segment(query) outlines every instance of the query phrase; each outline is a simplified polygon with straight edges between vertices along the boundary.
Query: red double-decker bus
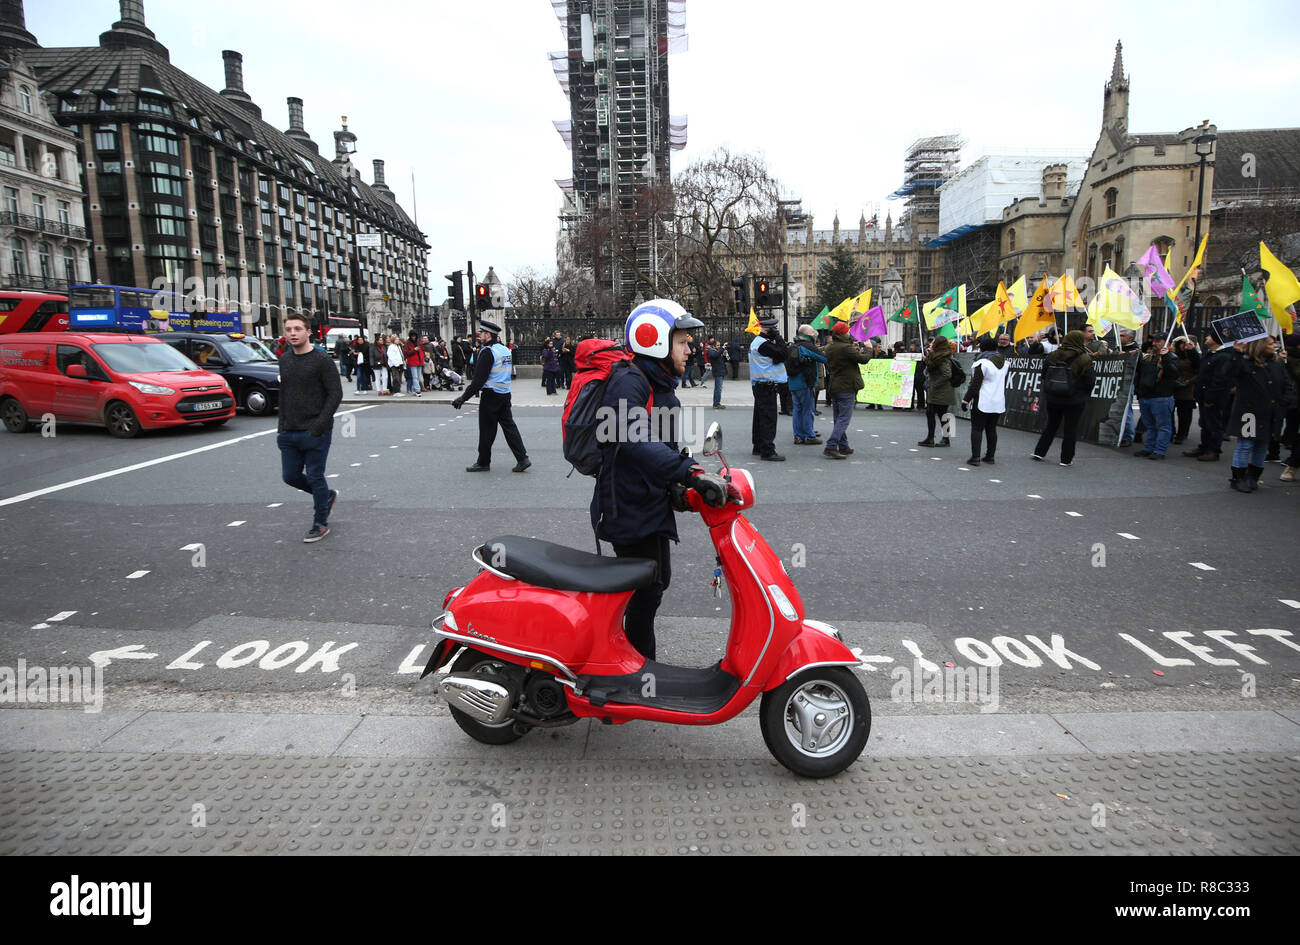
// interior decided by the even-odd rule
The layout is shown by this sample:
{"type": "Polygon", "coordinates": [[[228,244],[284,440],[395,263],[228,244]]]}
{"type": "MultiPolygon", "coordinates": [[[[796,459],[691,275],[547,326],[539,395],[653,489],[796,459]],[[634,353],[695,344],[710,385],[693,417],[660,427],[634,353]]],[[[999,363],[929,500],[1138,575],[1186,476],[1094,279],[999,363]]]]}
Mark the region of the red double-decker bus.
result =
{"type": "Polygon", "coordinates": [[[0,334],[45,331],[65,331],[69,328],[68,299],[66,295],[35,291],[5,290],[0,290],[0,334]]]}

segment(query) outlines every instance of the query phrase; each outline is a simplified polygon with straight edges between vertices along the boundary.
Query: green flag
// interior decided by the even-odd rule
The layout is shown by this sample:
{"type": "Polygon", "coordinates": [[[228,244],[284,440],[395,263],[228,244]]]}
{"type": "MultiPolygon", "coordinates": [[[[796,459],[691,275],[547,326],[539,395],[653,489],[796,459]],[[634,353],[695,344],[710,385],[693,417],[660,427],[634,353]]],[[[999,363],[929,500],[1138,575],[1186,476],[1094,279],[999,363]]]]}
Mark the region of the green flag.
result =
{"type": "Polygon", "coordinates": [[[949,322],[939,327],[937,333],[948,338],[953,342],[957,341],[956,322],[949,322]]]}
{"type": "Polygon", "coordinates": [[[1243,282],[1241,312],[1253,311],[1261,321],[1266,321],[1271,317],[1271,313],[1265,303],[1261,302],[1248,277],[1243,274],[1243,282]]]}
{"type": "Polygon", "coordinates": [[[915,297],[912,303],[905,303],[889,317],[888,321],[909,324],[918,324],[919,318],[919,306],[918,301],[915,297]]]}
{"type": "Polygon", "coordinates": [[[829,315],[830,308],[825,305],[819,315],[812,321],[811,326],[820,331],[828,331],[833,327],[830,320],[829,315]]]}

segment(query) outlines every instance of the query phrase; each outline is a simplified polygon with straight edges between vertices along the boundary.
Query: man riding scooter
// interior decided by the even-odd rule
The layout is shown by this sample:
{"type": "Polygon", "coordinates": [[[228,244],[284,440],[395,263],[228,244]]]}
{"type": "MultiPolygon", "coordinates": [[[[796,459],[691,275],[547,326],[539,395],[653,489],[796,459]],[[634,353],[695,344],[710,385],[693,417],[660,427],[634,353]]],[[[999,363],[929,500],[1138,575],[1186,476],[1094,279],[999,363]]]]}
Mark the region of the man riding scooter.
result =
{"type": "Polygon", "coordinates": [[[692,486],[710,506],[720,507],[727,502],[727,482],[720,475],[708,473],[679,451],[677,441],[680,404],[674,392],[686,366],[692,329],[703,328],[703,324],[671,300],[655,299],[636,307],[625,323],[625,346],[634,356],[627,368],[610,373],[602,405],[617,417],[617,443],[606,452],[597,478],[590,513],[597,539],[610,542],[619,558],[648,558],[658,563],[658,581],[632,595],[624,617],[624,630],[631,645],[649,660],[655,659],[654,619],[671,578],[670,541],[679,541],[670,491],[677,484],[692,486]],[[650,408],[648,421],[641,412],[650,408]]]}

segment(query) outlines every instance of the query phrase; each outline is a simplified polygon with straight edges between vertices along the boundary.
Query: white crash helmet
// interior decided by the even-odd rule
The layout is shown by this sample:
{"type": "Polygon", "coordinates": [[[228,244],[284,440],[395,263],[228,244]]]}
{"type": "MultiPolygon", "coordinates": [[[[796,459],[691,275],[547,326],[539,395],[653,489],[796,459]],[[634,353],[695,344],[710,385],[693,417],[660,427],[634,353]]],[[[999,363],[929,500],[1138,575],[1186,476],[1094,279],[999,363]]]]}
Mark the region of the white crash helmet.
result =
{"type": "Polygon", "coordinates": [[[630,352],[660,359],[668,357],[670,352],[672,332],[676,330],[689,330],[704,327],[702,322],[690,314],[678,303],[665,299],[653,299],[638,306],[630,313],[625,326],[625,346],[630,352]]]}

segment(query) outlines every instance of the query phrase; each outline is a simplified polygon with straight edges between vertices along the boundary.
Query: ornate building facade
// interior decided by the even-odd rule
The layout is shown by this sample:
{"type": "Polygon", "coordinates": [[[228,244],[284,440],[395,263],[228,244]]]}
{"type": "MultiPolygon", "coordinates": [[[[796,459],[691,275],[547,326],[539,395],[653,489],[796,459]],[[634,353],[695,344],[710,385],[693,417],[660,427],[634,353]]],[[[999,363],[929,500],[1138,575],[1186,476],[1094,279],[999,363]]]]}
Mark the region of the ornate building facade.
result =
{"type": "Polygon", "coordinates": [[[344,125],[335,135],[334,158],[325,157],[303,127],[303,100],[288,98],[289,127],[282,131],[263,119],[261,109],[243,88],[241,54],[224,50],[225,89],[218,92],[171,65],[168,51],[145,24],[142,0],[120,0],[121,18],[90,47],[42,48],[22,27],[22,3],[12,0],[0,7],[0,33],[9,47],[17,46],[53,100],[55,120],[73,134],[83,177],[93,276],[98,282],[143,287],[201,285],[217,288],[209,308],[239,305],[248,323],[276,333],[284,313],[300,312],[319,319],[341,315],[361,318],[368,328],[385,330],[394,319],[406,327],[429,317],[426,242],[384,182],[383,161],[375,161],[373,182],[366,184],[350,159],[357,136],[344,125]]]}

